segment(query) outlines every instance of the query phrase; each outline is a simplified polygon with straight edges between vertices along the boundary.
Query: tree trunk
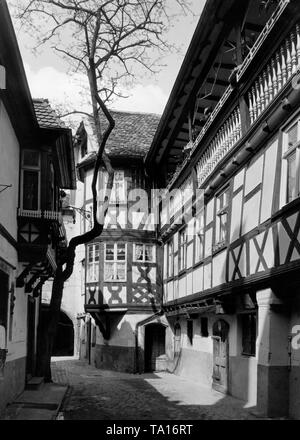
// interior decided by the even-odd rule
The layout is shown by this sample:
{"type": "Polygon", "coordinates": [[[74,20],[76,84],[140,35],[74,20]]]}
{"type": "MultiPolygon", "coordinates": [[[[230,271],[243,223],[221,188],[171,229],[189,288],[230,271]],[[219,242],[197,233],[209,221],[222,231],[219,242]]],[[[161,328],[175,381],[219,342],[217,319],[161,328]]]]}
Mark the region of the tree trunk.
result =
{"type": "Polygon", "coordinates": [[[64,279],[62,267],[58,266],[53,282],[49,313],[47,315],[46,322],[41,322],[39,325],[39,338],[37,362],[37,375],[43,377],[44,377],[45,382],[52,382],[51,365],[51,358],[57,327],[59,321],[61,304],[64,286],[64,279]]]}

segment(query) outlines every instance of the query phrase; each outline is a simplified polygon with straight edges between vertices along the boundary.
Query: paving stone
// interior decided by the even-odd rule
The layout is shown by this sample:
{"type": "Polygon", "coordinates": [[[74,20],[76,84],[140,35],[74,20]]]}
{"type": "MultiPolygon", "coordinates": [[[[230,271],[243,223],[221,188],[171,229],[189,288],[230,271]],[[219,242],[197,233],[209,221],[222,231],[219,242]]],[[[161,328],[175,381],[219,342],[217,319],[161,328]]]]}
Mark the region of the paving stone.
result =
{"type": "Polygon", "coordinates": [[[246,407],[244,402],[229,396],[224,395],[193,381],[166,372],[150,373],[139,375],[97,369],[83,361],[75,359],[72,360],[57,360],[52,364],[53,378],[59,382],[69,385],[59,416],[61,420],[192,420],[234,420],[259,419],[251,412],[256,408],[246,407]]]}

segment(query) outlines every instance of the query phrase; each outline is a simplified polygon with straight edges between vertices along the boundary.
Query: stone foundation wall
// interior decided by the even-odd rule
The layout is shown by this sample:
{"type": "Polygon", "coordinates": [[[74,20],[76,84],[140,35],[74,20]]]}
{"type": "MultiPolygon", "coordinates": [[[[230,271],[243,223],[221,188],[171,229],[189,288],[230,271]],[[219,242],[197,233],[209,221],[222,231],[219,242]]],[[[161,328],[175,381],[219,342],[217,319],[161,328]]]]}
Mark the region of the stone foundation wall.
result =
{"type": "Polygon", "coordinates": [[[25,386],[26,364],[26,359],[27,358],[23,357],[6,363],[4,369],[4,377],[0,378],[0,416],[1,418],[1,413],[5,408],[7,404],[11,402],[23,391],[25,386]]]}
{"type": "Polygon", "coordinates": [[[131,373],[135,373],[135,347],[133,347],[102,345],[96,344],[94,351],[94,357],[93,355],[95,366],[98,368],[131,373]]]}

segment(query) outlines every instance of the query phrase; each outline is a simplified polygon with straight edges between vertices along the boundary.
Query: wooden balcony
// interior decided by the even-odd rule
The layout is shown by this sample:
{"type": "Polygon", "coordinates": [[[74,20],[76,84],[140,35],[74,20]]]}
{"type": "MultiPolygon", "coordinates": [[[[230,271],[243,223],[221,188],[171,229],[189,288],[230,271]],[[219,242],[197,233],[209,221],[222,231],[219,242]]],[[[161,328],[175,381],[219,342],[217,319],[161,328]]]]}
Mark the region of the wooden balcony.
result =
{"type": "Polygon", "coordinates": [[[271,60],[266,66],[258,77],[254,82],[248,94],[249,111],[251,124],[253,124],[278,95],[284,87],[299,70],[300,68],[300,26],[298,23],[283,42],[279,50],[276,51],[271,60]]]}
{"type": "Polygon", "coordinates": [[[295,25],[291,31],[262,70],[251,84],[251,75],[245,80],[246,75],[250,68],[262,55],[262,51],[276,30],[276,26],[280,26],[290,1],[286,0],[281,0],[244,60],[232,74],[232,82],[227,88],[218,102],[195,140],[188,142],[184,149],[187,153],[182,163],[178,165],[176,171],[168,182],[167,189],[171,189],[189,163],[197,158],[196,166],[198,185],[202,186],[211,176],[219,163],[225,158],[264,111],[276,98],[287,84],[300,70],[300,24],[295,25]],[[236,102],[237,106],[220,127],[216,125],[222,112],[232,111],[230,107],[230,101],[234,105],[233,98],[236,102]],[[243,112],[237,98],[236,90],[243,89],[242,93],[247,107],[243,112]],[[218,130],[216,134],[212,134],[214,130],[218,130]],[[201,157],[199,158],[199,150],[201,150],[201,157]],[[209,145],[205,144],[208,139],[209,145]]]}

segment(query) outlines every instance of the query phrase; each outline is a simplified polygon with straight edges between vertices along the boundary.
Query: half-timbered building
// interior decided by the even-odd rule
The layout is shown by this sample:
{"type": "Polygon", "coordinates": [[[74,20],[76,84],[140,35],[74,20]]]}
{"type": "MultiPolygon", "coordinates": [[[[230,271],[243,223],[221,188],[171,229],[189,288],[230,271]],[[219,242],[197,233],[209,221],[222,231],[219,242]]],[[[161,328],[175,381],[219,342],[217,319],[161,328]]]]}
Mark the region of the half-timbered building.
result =
{"type": "Polygon", "coordinates": [[[62,125],[46,100],[32,100],[28,86],[23,65],[8,9],[5,1],[0,1],[0,238],[0,411],[19,394],[23,391],[24,387],[36,373],[36,364],[40,295],[43,283],[55,273],[57,260],[61,248],[66,245],[65,234],[60,213],[60,188],[75,188],[75,169],[71,131],[62,125]]]}
{"type": "MultiPolygon", "coordinates": [[[[159,119],[158,115],[112,111],[116,125],[107,142],[106,149],[115,171],[110,203],[102,234],[86,245],[85,272],[85,311],[94,318],[95,328],[88,319],[88,326],[83,338],[88,347],[83,350],[83,355],[89,357],[99,368],[109,368],[131,372],[156,368],[152,363],[164,361],[158,357],[165,354],[165,328],[160,319],[161,280],[159,276],[160,254],[157,242],[157,232],[151,208],[151,190],[154,182],[145,175],[143,159],[151,144],[159,119]]],[[[85,184],[84,203],[82,209],[85,232],[91,227],[92,213],[92,191],[91,186],[96,158],[97,144],[91,123],[85,122],[78,128],[77,143],[79,162],[77,166],[80,177],[85,184]]],[[[106,193],[107,174],[103,167],[98,176],[99,209],[106,193]]]]}
{"type": "Polygon", "coordinates": [[[296,326],[300,324],[300,173],[300,84],[300,9],[298,0],[258,1],[208,0],[206,4],[145,161],[147,171],[165,191],[161,191],[160,234],[164,244],[163,285],[163,308],[169,324],[166,334],[166,350],[169,370],[203,382],[252,404],[259,412],[272,416],[300,417],[300,352],[295,341],[296,326]]]}

